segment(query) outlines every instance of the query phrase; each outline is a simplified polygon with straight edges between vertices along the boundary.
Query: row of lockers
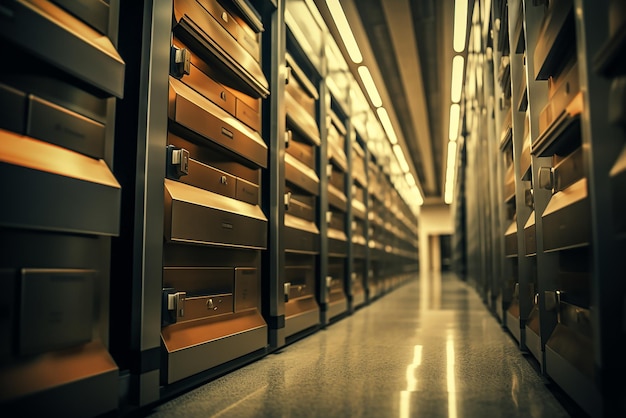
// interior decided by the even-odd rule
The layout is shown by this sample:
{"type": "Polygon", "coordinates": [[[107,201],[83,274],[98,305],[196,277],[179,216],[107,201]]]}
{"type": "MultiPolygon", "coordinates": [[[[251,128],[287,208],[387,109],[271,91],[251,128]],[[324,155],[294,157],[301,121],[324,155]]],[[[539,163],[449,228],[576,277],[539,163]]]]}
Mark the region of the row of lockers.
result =
{"type": "Polygon", "coordinates": [[[350,108],[331,94],[324,81],[328,75],[299,47],[301,42],[285,22],[285,9],[305,3],[237,0],[115,2],[58,0],[19,0],[2,7],[1,48],[21,65],[0,70],[0,101],[6,110],[0,118],[0,169],[4,175],[3,194],[10,197],[0,208],[2,304],[0,356],[0,404],[21,414],[58,410],[78,416],[93,416],[116,410],[125,412],[163,399],[278,349],[346,316],[398,286],[417,272],[417,220],[361,134],[352,126],[350,108]]]}
{"type": "Polygon", "coordinates": [[[623,44],[626,15],[622,2],[610,1],[595,5],[571,0],[554,0],[547,2],[494,1],[488,15],[474,21],[473,35],[481,38],[481,48],[470,52],[480,70],[468,75],[472,89],[466,89],[466,120],[471,128],[465,141],[467,163],[457,225],[479,240],[459,239],[457,249],[466,253],[455,258],[468,261],[468,277],[475,281],[484,298],[521,347],[535,358],[545,376],[558,385],[589,416],[617,416],[625,413],[622,398],[624,386],[618,382],[624,372],[624,361],[619,351],[625,341],[623,316],[624,286],[616,274],[623,249],[621,234],[623,192],[620,150],[623,146],[623,131],[616,129],[623,117],[621,80],[623,44]],[[490,193],[480,195],[475,192],[486,185],[490,193]]]}

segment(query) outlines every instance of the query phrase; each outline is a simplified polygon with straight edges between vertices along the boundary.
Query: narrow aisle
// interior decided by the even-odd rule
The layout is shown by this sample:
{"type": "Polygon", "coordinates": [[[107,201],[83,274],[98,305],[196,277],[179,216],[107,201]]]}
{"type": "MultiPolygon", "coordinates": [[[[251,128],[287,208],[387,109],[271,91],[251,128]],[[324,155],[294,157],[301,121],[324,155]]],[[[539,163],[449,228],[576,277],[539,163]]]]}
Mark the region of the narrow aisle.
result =
{"type": "Polygon", "coordinates": [[[540,376],[519,351],[511,337],[504,332],[496,320],[487,310],[473,289],[451,274],[409,283],[340,321],[257,361],[155,408],[148,417],[448,417],[569,417],[568,413],[545,386],[540,376]]]}

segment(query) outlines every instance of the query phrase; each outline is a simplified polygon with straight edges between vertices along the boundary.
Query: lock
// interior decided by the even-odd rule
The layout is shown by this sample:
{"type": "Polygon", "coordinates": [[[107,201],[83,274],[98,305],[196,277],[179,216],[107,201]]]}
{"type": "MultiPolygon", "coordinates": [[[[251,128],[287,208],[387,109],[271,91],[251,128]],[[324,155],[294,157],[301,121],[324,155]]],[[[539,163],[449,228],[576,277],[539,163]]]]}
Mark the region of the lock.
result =
{"type": "Polygon", "coordinates": [[[184,318],[185,314],[185,308],[186,292],[182,291],[177,291],[172,288],[164,288],[162,291],[162,324],[163,326],[175,323],[184,318]]]}
{"type": "Polygon", "coordinates": [[[291,283],[289,282],[285,282],[284,285],[284,302],[288,302],[291,289],[291,283]]]}
{"type": "Polygon", "coordinates": [[[291,192],[287,192],[284,196],[284,202],[285,210],[288,211],[289,209],[292,194],[291,192]]]}
{"type": "Polygon", "coordinates": [[[170,56],[170,71],[171,75],[177,78],[181,78],[185,75],[189,75],[191,67],[191,55],[189,51],[185,48],[179,48],[172,45],[170,56]]]}
{"type": "Polygon", "coordinates": [[[290,130],[286,130],[285,133],[285,148],[288,148],[292,139],[292,131],[290,130]]]}
{"type": "Polygon", "coordinates": [[[178,148],[172,145],[167,145],[167,168],[166,170],[168,178],[178,179],[182,176],[187,175],[189,171],[189,151],[183,148],[178,148]]]}

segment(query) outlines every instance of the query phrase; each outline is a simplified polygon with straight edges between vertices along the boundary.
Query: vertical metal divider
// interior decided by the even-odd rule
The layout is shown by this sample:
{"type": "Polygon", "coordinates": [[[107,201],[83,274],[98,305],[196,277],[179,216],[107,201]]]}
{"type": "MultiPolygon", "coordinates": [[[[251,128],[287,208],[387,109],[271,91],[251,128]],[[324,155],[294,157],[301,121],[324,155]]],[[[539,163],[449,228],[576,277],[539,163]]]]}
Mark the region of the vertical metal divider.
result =
{"type": "Polygon", "coordinates": [[[284,98],[286,75],[285,55],[286,47],[286,28],[284,18],[285,0],[277,0],[275,5],[267,4],[263,14],[264,25],[268,28],[263,36],[263,69],[270,82],[270,97],[263,104],[263,136],[268,143],[269,155],[269,163],[263,179],[263,188],[265,196],[263,209],[269,220],[268,248],[262,256],[262,298],[263,314],[268,324],[270,350],[275,350],[285,345],[285,264],[284,221],[285,169],[284,165],[285,145],[285,113],[284,98]]]}
{"type": "Polygon", "coordinates": [[[371,251],[369,246],[370,238],[369,230],[370,226],[369,214],[371,209],[369,194],[369,171],[370,151],[365,142],[363,145],[364,155],[365,177],[367,180],[368,185],[364,189],[364,202],[365,207],[364,230],[364,234],[366,246],[365,251],[364,287],[365,295],[365,304],[367,305],[371,302],[373,298],[370,286],[371,282],[371,276],[370,272],[372,268],[371,251]]]}
{"type": "Polygon", "coordinates": [[[123,209],[127,223],[123,222],[121,240],[115,243],[119,259],[113,263],[116,278],[112,288],[113,296],[112,309],[128,309],[123,314],[124,319],[111,322],[112,333],[116,334],[117,354],[128,368],[128,374],[122,376],[121,398],[131,407],[143,406],[160,400],[159,390],[161,354],[160,348],[163,235],[163,204],[167,126],[168,82],[172,9],[172,0],[154,0],[132,5],[123,4],[120,8],[122,38],[130,42],[121,46],[123,51],[129,58],[128,77],[125,100],[118,103],[118,119],[120,123],[116,131],[118,139],[115,150],[116,168],[122,179],[123,209]],[[128,329],[120,329],[123,322],[128,322],[128,329]],[[129,90],[128,86],[135,86],[136,90],[129,90]]]}
{"type": "Polygon", "coordinates": [[[592,255],[591,278],[591,316],[593,331],[593,341],[595,386],[602,398],[597,416],[613,417],[626,415],[626,406],[623,399],[625,387],[623,376],[626,371],[626,361],[623,354],[625,329],[624,318],[626,282],[617,276],[621,268],[620,251],[624,248],[617,245],[614,222],[615,217],[610,177],[610,172],[623,146],[623,134],[615,124],[609,123],[608,116],[611,112],[610,106],[611,90],[611,80],[603,77],[593,70],[595,57],[609,39],[607,20],[612,8],[605,2],[589,2],[574,0],[577,42],[577,59],[580,75],[580,86],[583,93],[583,110],[581,124],[582,145],[585,150],[583,163],[588,177],[588,184],[591,207],[591,241],[592,255]]]}
{"type": "Polygon", "coordinates": [[[320,307],[320,323],[323,328],[329,323],[328,311],[329,301],[329,293],[326,278],[328,274],[328,225],[326,219],[326,214],[329,208],[328,199],[328,188],[329,180],[326,174],[326,169],[328,162],[328,130],[330,102],[330,95],[326,82],[326,77],[328,72],[326,62],[327,58],[323,55],[322,59],[321,78],[319,85],[318,120],[320,131],[321,144],[319,148],[317,165],[319,176],[319,184],[320,190],[318,202],[317,212],[320,235],[320,250],[317,261],[317,289],[316,293],[320,307]]]}
{"type": "MultiPolygon", "coordinates": [[[[507,214],[507,208],[503,201],[505,197],[503,192],[505,171],[505,161],[498,147],[496,147],[496,170],[497,184],[495,197],[497,206],[500,209],[497,211],[501,226],[496,232],[499,236],[500,242],[498,255],[500,262],[500,287],[501,297],[500,304],[496,309],[500,314],[501,325],[506,326],[506,311],[511,301],[511,296],[506,286],[507,280],[513,275],[511,261],[505,257],[504,235],[509,225],[507,214]]],[[[500,92],[500,88],[496,85],[497,79],[495,72],[498,68],[496,64],[500,61],[501,55],[498,46],[498,37],[495,29],[493,34],[492,61],[492,70],[489,74],[489,83],[490,89],[486,91],[491,93],[490,108],[489,113],[493,112],[494,116],[494,124],[491,135],[491,141],[495,144],[499,144],[499,130],[495,127],[502,127],[505,117],[504,113],[499,100],[496,96],[496,92],[500,92]]],[[[491,13],[491,24],[494,28],[496,18],[495,10],[492,6],[491,13]]]]}
{"type": "Polygon", "coordinates": [[[344,277],[345,288],[348,305],[348,314],[354,313],[354,307],[353,305],[354,299],[352,283],[352,274],[354,270],[354,264],[353,255],[354,257],[352,224],[354,217],[352,207],[353,196],[351,191],[354,180],[353,171],[353,159],[352,144],[355,139],[355,131],[352,125],[351,119],[348,117],[346,121],[346,126],[347,132],[344,144],[345,151],[347,159],[347,170],[345,182],[344,193],[347,199],[347,211],[345,215],[345,227],[347,239],[347,256],[344,277]]]}
{"type": "Polygon", "coordinates": [[[507,25],[509,32],[509,46],[510,68],[512,127],[513,159],[515,180],[515,200],[517,219],[518,267],[518,288],[520,315],[519,319],[520,335],[519,347],[522,351],[526,351],[526,322],[531,309],[532,296],[530,291],[531,265],[530,261],[526,255],[526,245],[524,231],[526,223],[530,216],[532,211],[525,203],[526,184],[521,180],[522,176],[520,162],[524,139],[524,113],[518,111],[516,106],[523,92],[518,91],[518,81],[522,78],[523,64],[523,57],[516,52],[516,40],[513,32],[518,18],[519,0],[511,0],[508,5],[508,13],[509,21],[507,25]]]}
{"type": "MultiPolygon", "coordinates": [[[[553,291],[558,288],[555,278],[558,271],[558,254],[544,252],[542,215],[552,195],[551,191],[539,188],[534,185],[533,192],[535,211],[536,239],[537,277],[539,298],[540,328],[540,334],[542,357],[540,361],[542,372],[545,373],[545,345],[556,324],[556,312],[547,311],[544,296],[547,291],[553,291]]],[[[524,0],[523,17],[524,30],[526,35],[526,71],[528,95],[528,107],[530,115],[529,128],[532,144],[539,138],[539,115],[547,102],[547,82],[535,80],[534,73],[534,51],[539,39],[539,31],[544,13],[543,6],[534,6],[531,2],[524,0]]],[[[531,161],[532,178],[537,180],[540,167],[551,167],[551,157],[538,157],[532,154],[531,161]]]]}

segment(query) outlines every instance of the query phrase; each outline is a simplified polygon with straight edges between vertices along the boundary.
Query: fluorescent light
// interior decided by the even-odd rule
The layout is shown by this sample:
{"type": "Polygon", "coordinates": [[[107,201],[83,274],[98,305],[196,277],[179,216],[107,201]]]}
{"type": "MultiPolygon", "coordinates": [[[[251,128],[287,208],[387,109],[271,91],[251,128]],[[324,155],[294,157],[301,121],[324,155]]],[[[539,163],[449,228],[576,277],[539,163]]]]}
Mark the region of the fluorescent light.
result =
{"type": "Polygon", "coordinates": [[[460,104],[452,104],[450,108],[449,132],[449,141],[456,141],[458,134],[459,125],[460,119],[460,104]]]}
{"type": "Polygon", "coordinates": [[[366,66],[359,66],[358,71],[361,78],[372,103],[376,108],[382,106],[382,100],[373,79],[369,70],[366,66]]]}
{"type": "Polygon", "coordinates": [[[362,63],[362,56],[359,48],[343,10],[338,0],[326,0],[327,5],[347,51],[352,61],[357,64],[362,63]]]}
{"type": "Polygon", "coordinates": [[[421,206],[424,202],[423,198],[417,186],[413,186],[412,190],[416,196],[416,204],[419,206],[421,206]]]}
{"type": "Polygon", "coordinates": [[[394,145],[398,143],[398,139],[391,123],[388,113],[384,107],[379,107],[377,110],[378,116],[391,144],[394,145]]]}
{"type": "Polygon", "coordinates": [[[397,144],[393,146],[393,151],[400,165],[401,170],[405,173],[409,172],[410,168],[402,150],[400,146],[400,145],[397,144]]]}
{"type": "Polygon", "coordinates": [[[448,150],[446,172],[446,177],[444,189],[444,201],[446,204],[450,204],[453,198],[454,180],[455,169],[456,161],[457,143],[452,141],[448,142],[448,150]]]}
{"type": "Polygon", "coordinates": [[[461,53],[460,52],[464,51],[465,47],[466,34],[467,30],[467,26],[468,0],[455,0],[455,9],[454,30],[453,45],[455,52],[461,53]]]}
{"type": "Polygon", "coordinates": [[[480,25],[476,24],[477,25],[473,25],[473,29],[472,31],[473,35],[473,39],[474,47],[473,45],[474,52],[479,53],[481,52],[481,36],[482,34],[480,30],[480,25]]]}
{"type": "Polygon", "coordinates": [[[408,173],[405,173],[405,177],[407,184],[411,187],[415,186],[416,184],[415,180],[413,176],[410,172],[406,172],[408,173]]]}
{"type": "Polygon", "coordinates": [[[461,97],[463,82],[464,59],[462,55],[458,55],[453,58],[452,68],[451,89],[451,99],[453,103],[457,103],[460,101],[461,97]]]}

